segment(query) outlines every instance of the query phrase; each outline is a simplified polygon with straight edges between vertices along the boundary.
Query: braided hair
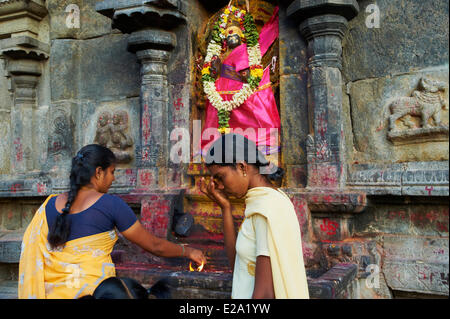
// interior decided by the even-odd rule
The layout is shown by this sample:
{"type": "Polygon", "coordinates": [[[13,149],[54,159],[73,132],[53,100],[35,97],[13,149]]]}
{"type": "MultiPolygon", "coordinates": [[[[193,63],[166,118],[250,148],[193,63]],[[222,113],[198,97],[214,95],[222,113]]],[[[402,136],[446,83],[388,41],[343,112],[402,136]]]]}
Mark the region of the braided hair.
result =
{"type": "Polygon", "coordinates": [[[62,210],[62,213],[58,215],[54,223],[49,227],[48,240],[50,247],[54,249],[64,245],[69,238],[71,226],[70,221],[67,216],[80,188],[86,185],[90,184],[91,178],[95,173],[97,167],[101,167],[104,171],[108,167],[117,161],[113,152],[107,148],[96,144],[92,144],[83,147],[72,159],[72,163],[70,175],[70,183],[67,201],[65,206],[62,210]]]}
{"type": "Polygon", "coordinates": [[[170,299],[172,295],[169,283],[169,278],[163,278],[158,281],[151,287],[147,289],[134,279],[125,277],[109,277],[100,283],[91,295],[87,295],[78,299],[146,299],[154,297],[158,299],[170,299]]]}

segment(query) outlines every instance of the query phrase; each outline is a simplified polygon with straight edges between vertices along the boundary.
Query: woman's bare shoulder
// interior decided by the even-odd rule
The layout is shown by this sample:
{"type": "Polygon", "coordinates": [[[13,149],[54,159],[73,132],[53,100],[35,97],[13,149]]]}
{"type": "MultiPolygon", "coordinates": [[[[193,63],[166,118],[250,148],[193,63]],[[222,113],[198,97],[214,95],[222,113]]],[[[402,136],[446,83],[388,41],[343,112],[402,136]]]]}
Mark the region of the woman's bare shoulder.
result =
{"type": "Polygon", "coordinates": [[[55,207],[57,211],[61,212],[61,211],[64,207],[67,201],[68,195],[68,193],[62,193],[57,196],[55,202],[55,207]]]}
{"type": "Polygon", "coordinates": [[[65,193],[59,194],[56,198],[56,203],[61,202],[66,202],[68,197],[68,193],[67,192],[65,193]]]}

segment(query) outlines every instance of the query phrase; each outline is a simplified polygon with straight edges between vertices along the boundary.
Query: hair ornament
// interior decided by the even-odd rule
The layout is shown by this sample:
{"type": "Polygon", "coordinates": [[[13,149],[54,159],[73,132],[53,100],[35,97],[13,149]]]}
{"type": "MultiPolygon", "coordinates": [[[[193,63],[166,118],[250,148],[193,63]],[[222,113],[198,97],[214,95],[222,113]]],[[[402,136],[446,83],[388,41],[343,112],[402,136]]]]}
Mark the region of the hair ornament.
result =
{"type": "Polygon", "coordinates": [[[76,158],[76,159],[81,160],[85,159],[84,158],[84,155],[80,153],[77,153],[76,158]]]}

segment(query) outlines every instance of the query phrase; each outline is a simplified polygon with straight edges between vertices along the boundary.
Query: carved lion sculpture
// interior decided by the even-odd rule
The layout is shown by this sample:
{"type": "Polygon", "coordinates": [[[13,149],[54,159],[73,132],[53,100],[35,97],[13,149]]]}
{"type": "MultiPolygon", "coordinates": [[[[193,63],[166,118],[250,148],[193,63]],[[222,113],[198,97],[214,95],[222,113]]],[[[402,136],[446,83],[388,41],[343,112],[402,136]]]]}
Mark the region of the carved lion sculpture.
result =
{"type": "MultiPolygon", "coordinates": [[[[444,91],[447,84],[426,78],[421,78],[418,90],[414,91],[411,97],[401,97],[392,102],[389,106],[391,114],[389,118],[389,128],[392,132],[396,129],[395,122],[399,119],[407,115],[417,116],[421,116],[421,127],[426,128],[431,127],[428,119],[433,118],[435,126],[440,126],[441,122],[441,111],[447,107],[445,101],[441,96],[439,91],[444,91]]],[[[406,125],[410,126],[407,121],[406,125]]]]}

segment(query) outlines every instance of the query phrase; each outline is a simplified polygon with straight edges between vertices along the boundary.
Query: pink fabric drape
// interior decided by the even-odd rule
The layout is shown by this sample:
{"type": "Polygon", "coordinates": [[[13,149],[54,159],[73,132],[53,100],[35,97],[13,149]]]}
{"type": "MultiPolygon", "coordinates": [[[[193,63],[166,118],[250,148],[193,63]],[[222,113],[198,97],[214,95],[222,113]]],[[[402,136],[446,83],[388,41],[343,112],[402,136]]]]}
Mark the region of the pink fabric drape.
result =
{"type": "MultiPolygon", "coordinates": [[[[256,134],[247,137],[255,142],[257,146],[264,145],[268,147],[278,146],[278,141],[277,134],[272,134],[275,129],[279,134],[280,122],[279,114],[272,89],[269,85],[268,87],[258,91],[252,95],[240,106],[231,112],[229,124],[235,133],[239,133],[235,128],[240,128],[245,132],[248,128],[252,128],[256,134]]],[[[262,55],[264,55],[273,42],[278,38],[279,32],[279,28],[278,7],[276,7],[272,17],[262,28],[259,41],[262,55]]],[[[238,72],[249,67],[247,49],[245,42],[233,50],[223,63],[234,68],[238,72]]],[[[218,92],[225,91],[237,91],[241,89],[243,84],[242,82],[223,77],[219,77],[216,81],[216,88],[218,92]]],[[[206,116],[204,130],[212,128],[218,128],[218,122],[217,111],[211,103],[207,100],[206,105],[206,116]]],[[[203,152],[206,152],[211,144],[221,135],[218,133],[215,137],[202,135],[201,145],[203,152]]],[[[270,82],[270,67],[265,68],[262,79],[259,86],[262,87],[270,82]]],[[[220,94],[224,100],[232,100],[232,94],[220,94]]]]}

